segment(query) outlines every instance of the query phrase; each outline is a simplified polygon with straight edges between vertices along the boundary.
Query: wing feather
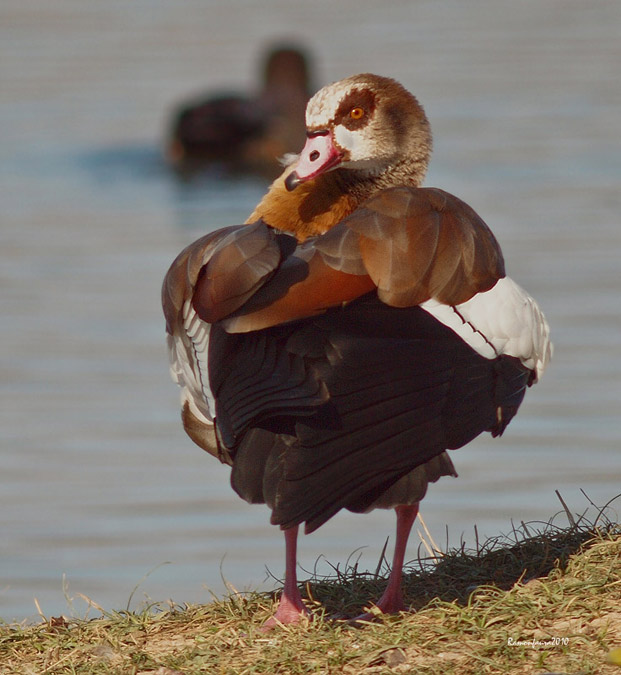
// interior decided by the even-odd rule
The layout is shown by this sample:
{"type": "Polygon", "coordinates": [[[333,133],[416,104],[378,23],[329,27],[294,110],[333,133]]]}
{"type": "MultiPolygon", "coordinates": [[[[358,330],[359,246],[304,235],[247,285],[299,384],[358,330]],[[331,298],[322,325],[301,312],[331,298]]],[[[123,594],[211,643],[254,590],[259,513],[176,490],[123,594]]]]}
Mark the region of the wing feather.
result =
{"type": "Polygon", "coordinates": [[[439,189],[398,187],[382,191],[343,221],[344,225],[360,235],[359,245],[364,265],[377,287],[379,297],[389,305],[403,307],[416,305],[433,297],[446,304],[458,304],[466,301],[477,293],[491,288],[499,278],[504,277],[504,265],[501,250],[494,236],[479,216],[466,204],[454,196],[439,189]]]}
{"type": "Polygon", "coordinates": [[[305,521],[310,532],[343,507],[361,511],[380,501],[398,483],[411,483],[416,494],[426,489],[426,472],[406,480],[407,475],[486,430],[499,435],[518,409],[526,387],[548,358],[547,325],[532,300],[509,283],[497,284],[505,276],[501,249],[486,225],[470,207],[442,190],[402,187],[383,191],[326,233],[302,243],[259,222],[225,229],[202,238],[179,254],[164,282],[163,294],[173,374],[182,389],[184,428],[200,446],[233,465],[233,486],[249,501],[267,501],[273,509],[272,521],[286,527],[305,521]]]}
{"type": "Polygon", "coordinates": [[[202,266],[194,285],[193,304],[200,318],[209,323],[213,323],[229,315],[243,305],[264,284],[280,265],[283,255],[275,231],[265,225],[261,220],[252,225],[241,226],[225,236],[212,253],[207,263],[202,266]]]}
{"type": "MultiPolygon", "coordinates": [[[[217,420],[234,463],[233,486],[246,498],[271,504],[273,522],[286,528],[304,521],[309,532],[316,528],[342,508],[365,510],[377,503],[391,505],[391,487],[417,468],[441,456],[446,449],[460,447],[485,430],[499,435],[518,409],[531,373],[516,359],[495,355],[489,359],[477,353],[451,329],[420,307],[398,309],[385,305],[372,293],[341,308],[333,308],[318,317],[246,334],[231,334],[218,327],[219,355],[211,351],[211,362],[220,364],[218,374],[211,377],[219,406],[217,420]],[[253,428],[273,433],[280,441],[264,436],[255,454],[250,446],[253,428]],[[274,348],[279,358],[269,353],[274,348]]],[[[417,494],[427,486],[422,473],[422,483],[412,480],[412,489],[417,494]]],[[[402,493],[395,488],[394,499],[402,493]]]]}
{"type": "Polygon", "coordinates": [[[452,195],[437,189],[401,187],[383,190],[326,233],[303,242],[275,275],[264,283],[247,304],[226,319],[226,329],[230,332],[248,332],[323,313],[329,308],[349,302],[374,289],[382,301],[394,307],[412,307],[433,298],[444,304],[451,305],[465,302],[478,293],[488,290],[504,275],[504,264],[499,245],[481,218],[466,204],[452,195]],[[296,260],[303,261],[308,265],[303,274],[295,275],[285,268],[296,260]]]}

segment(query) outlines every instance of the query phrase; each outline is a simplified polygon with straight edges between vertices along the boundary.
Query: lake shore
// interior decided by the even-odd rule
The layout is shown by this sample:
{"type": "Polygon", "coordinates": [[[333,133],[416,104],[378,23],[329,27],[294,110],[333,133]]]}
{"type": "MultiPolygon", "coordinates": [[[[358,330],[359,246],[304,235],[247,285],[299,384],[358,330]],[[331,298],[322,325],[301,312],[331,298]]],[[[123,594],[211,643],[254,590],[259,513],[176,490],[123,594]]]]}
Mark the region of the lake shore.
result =
{"type": "Polygon", "coordinates": [[[260,627],[273,611],[276,594],[265,593],[233,594],[205,605],[177,606],[152,605],[137,612],[104,610],[92,601],[90,607],[101,614],[98,618],[43,617],[37,625],[0,625],[0,658],[3,673],[74,674],[190,675],[196,673],[294,673],[368,673],[521,673],[572,672],[609,674],[621,671],[621,531],[618,525],[601,521],[583,526],[580,521],[563,530],[549,525],[539,532],[524,525],[509,538],[488,540],[472,551],[456,550],[441,554],[429,543],[428,557],[421,557],[406,569],[405,596],[414,611],[393,616],[378,616],[376,622],[353,625],[337,616],[355,616],[380,592],[387,578],[383,558],[376,574],[360,573],[355,565],[326,578],[311,578],[302,586],[313,620],[263,633],[260,627]]]}

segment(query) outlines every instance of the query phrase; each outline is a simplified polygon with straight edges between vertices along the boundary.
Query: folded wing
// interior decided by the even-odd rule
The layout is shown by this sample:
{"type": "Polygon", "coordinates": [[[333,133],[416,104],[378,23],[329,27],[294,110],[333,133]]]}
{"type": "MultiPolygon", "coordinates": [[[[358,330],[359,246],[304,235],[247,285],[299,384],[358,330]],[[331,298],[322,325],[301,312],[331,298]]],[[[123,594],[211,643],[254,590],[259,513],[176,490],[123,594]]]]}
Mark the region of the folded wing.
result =
{"type": "Polygon", "coordinates": [[[491,231],[470,207],[455,197],[438,189],[401,187],[384,190],[326,233],[299,245],[293,256],[307,260],[308,271],[305,277],[292,283],[287,275],[276,276],[271,283],[272,295],[265,286],[252,299],[249,305],[234,313],[226,322],[228,332],[247,332],[310,316],[352,300],[371,290],[377,290],[378,297],[387,304],[396,307],[414,306],[432,298],[449,305],[463,303],[479,292],[489,290],[505,274],[501,250],[491,231]],[[279,293],[274,296],[273,287],[278,285],[279,293]]]}
{"type": "Polygon", "coordinates": [[[233,487],[248,501],[265,501],[272,507],[272,521],[286,527],[306,521],[308,531],[316,528],[342,508],[360,510],[422,498],[428,481],[455,472],[444,450],[460,447],[485,430],[500,435],[518,409],[527,386],[542,372],[550,353],[547,324],[531,297],[505,276],[502,255],[494,236],[475,212],[457,198],[437,189],[396,188],[383,191],[325,234],[299,243],[293,236],[275,231],[262,222],[220,230],[199,240],[181,252],[165,279],[163,293],[173,376],[182,388],[182,414],[187,433],[202,447],[233,466],[233,487]]]}

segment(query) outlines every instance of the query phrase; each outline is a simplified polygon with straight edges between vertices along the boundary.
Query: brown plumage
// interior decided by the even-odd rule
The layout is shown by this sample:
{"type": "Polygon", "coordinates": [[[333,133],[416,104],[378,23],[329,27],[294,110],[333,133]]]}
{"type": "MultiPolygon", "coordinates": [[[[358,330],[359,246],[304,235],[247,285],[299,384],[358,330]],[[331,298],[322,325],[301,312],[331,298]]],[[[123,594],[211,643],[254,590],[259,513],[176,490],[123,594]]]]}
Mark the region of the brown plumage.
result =
{"type": "Polygon", "coordinates": [[[519,408],[525,390],[544,369],[550,354],[547,324],[531,297],[505,276],[502,252],[490,229],[467,204],[440,189],[421,188],[431,148],[430,126],[418,101],[394,80],[364,73],[323,88],[310,100],[306,114],[308,138],[302,153],[285,169],[245,224],[210,233],[185,249],[174,262],[164,282],[163,295],[173,376],[182,389],[182,416],[186,432],[196,443],[232,467],[232,486],[247,502],[268,504],[273,522],[285,529],[287,564],[285,588],[279,608],[267,627],[298,620],[305,611],[295,582],[295,547],[299,523],[310,533],[343,508],[362,513],[373,508],[396,508],[398,522],[393,572],[378,607],[387,612],[402,609],[401,570],[408,534],[429,483],[456,472],[445,450],[461,447],[485,430],[499,436],[519,408]]]}
{"type": "Polygon", "coordinates": [[[326,232],[355,210],[361,200],[358,196],[348,191],[348,182],[345,176],[335,172],[320,175],[311,183],[303,183],[292,193],[285,187],[285,178],[289,172],[285,172],[272,184],[268,192],[249,217],[246,222],[253,223],[261,219],[277,230],[294,233],[299,242],[309,237],[320,235],[326,232]]]}

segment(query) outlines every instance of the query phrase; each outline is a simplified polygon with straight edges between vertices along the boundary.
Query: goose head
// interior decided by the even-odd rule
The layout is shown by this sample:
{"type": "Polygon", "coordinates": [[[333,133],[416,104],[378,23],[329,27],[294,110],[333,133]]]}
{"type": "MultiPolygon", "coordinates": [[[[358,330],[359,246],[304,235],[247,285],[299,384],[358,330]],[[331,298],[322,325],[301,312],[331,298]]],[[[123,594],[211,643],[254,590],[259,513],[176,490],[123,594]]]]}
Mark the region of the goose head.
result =
{"type": "Polygon", "coordinates": [[[299,185],[329,171],[344,170],[349,174],[350,180],[375,181],[382,187],[397,185],[420,185],[424,178],[429,160],[432,145],[430,125],[422,107],[414,96],[395,80],[371,74],[359,74],[324,87],[311,98],[306,109],[307,141],[285,180],[287,190],[292,191],[299,185]]]}

